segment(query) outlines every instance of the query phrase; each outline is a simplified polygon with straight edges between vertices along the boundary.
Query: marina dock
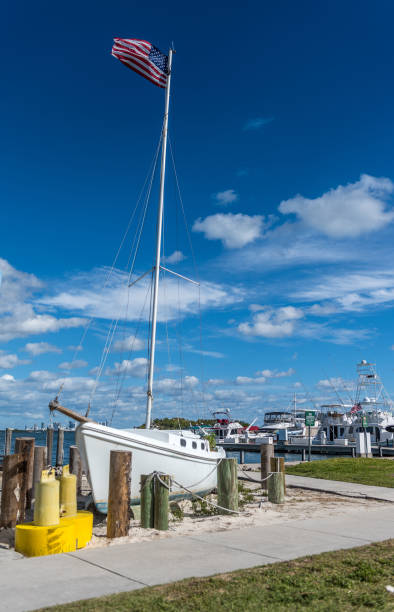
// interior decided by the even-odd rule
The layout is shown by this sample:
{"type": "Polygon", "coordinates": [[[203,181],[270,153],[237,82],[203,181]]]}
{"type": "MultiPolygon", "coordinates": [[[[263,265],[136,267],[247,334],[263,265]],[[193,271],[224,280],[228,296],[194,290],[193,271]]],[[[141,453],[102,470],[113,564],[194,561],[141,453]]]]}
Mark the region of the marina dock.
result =
{"type": "MultiPolygon", "coordinates": [[[[315,455],[346,456],[356,457],[356,444],[341,445],[339,444],[317,444],[313,443],[311,446],[311,454],[315,455]]],[[[232,452],[239,453],[240,463],[245,463],[245,453],[260,453],[260,445],[248,443],[223,443],[219,444],[227,453],[232,452]]],[[[274,443],[275,453],[279,453],[308,454],[308,444],[303,444],[292,442],[283,442],[279,441],[274,443]]],[[[376,445],[372,445],[372,455],[378,457],[394,457],[394,447],[390,446],[376,445]]]]}

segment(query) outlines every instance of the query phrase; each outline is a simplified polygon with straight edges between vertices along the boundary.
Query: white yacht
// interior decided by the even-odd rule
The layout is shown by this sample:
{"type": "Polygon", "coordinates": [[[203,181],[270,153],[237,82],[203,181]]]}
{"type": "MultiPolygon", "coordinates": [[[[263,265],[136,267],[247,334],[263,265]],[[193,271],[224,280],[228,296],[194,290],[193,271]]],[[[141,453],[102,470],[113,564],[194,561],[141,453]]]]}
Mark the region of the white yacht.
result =
{"type": "Polygon", "coordinates": [[[357,366],[358,379],[355,395],[351,403],[340,402],[322,405],[322,425],[321,429],[325,434],[328,442],[339,440],[348,440],[355,443],[357,433],[365,431],[371,434],[371,444],[389,444],[394,442],[394,426],[393,403],[385,390],[382,382],[376,371],[375,364],[362,360],[357,366]]]}

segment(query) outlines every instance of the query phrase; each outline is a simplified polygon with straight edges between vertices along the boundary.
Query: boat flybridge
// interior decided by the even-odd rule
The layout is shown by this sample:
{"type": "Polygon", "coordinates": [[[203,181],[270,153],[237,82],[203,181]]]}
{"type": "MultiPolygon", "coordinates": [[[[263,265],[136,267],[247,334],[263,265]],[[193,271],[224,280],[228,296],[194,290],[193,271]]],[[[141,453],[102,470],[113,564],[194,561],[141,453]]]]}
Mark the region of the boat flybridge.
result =
{"type": "Polygon", "coordinates": [[[256,426],[254,424],[257,419],[256,417],[249,426],[245,427],[237,421],[234,421],[231,416],[230,412],[227,408],[226,410],[218,411],[212,413],[216,421],[212,428],[215,434],[216,442],[217,444],[240,443],[261,444],[267,442],[267,434],[261,432],[261,430],[256,426]]]}
{"type": "MultiPolygon", "coordinates": [[[[376,371],[375,364],[362,360],[357,366],[358,378],[355,393],[350,403],[340,402],[322,405],[322,430],[326,435],[328,441],[343,440],[356,441],[356,433],[365,432],[371,433],[371,444],[384,444],[394,440],[394,425],[393,402],[385,390],[382,382],[376,371]]],[[[335,390],[338,397],[339,393],[335,390]]]]}

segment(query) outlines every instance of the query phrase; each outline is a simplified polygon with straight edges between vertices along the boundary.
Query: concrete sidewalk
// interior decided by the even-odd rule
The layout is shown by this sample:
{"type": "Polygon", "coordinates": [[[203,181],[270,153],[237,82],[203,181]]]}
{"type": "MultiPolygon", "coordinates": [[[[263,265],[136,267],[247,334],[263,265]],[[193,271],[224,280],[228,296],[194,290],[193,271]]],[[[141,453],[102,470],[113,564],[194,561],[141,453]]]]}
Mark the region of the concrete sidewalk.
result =
{"type": "MultiPolygon", "coordinates": [[[[394,502],[394,488],[374,486],[338,481],[292,475],[286,474],[286,485],[292,487],[331,493],[351,497],[359,497],[384,501],[394,502]]],[[[393,475],[394,473],[394,463],[393,465],[393,475]]]]}
{"type": "Polygon", "coordinates": [[[358,511],[356,515],[334,516],[322,519],[290,520],[264,527],[245,528],[190,536],[178,536],[153,541],[83,550],[74,553],[29,559],[23,558],[16,560],[0,556],[0,595],[1,607],[15,612],[33,610],[42,607],[165,583],[195,576],[204,576],[267,564],[323,552],[354,547],[394,537],[394,509],[385,505],[381,508],[358,511]]]}

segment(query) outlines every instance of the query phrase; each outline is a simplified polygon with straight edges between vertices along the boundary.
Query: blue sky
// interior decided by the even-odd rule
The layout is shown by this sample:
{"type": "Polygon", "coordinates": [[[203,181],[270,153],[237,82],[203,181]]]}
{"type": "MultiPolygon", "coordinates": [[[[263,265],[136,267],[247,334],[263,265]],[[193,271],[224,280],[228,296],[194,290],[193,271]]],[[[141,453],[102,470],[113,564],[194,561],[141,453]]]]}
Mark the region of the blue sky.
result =
{"type": "MultiPolygon", "coordinates": [[[[169,157],[164,250],[169,268],[201,282],[201,288],[166,277],[162,292],[154,415],[208,416],[210,409],[229,407],[237,418],[261,418],[265,409],[286,408],[295,391],[301,403],[312,397],[317,405],[331,397],[330,377],[340,389],[354,379],[356,362],[364,358],[376,363],[389,392],[393,392],[393,339],[394,270],[392,261],[394,162],[392,2],[300,2],[198,3],[150,3],[147,8],[116,0],[112,2],[20,3],[3,10],[0,178],[2,206],[0,266],[3,278],[0,294],[0,404],[3,426],[48,419],[47,405],[64,382],[63,403],[83,412],[91,399],[93,418],[109,418],[116,402],[113,424],[126,425],[142,423],[145,403],[147,288],[144,280],[127,295],[128,258],[136,228],[133,222],[107,286],[105,280],[148,171],[159,138],[164,92],[127,69],[109,55],[113,36],[148,39],[165,53],[173,40],[175,47],[170,133],[181,191],[198,270],[194,267],[169,157]],[[112,319],[119,320],[97,385],[97,371],[112,319]],[[90,320],[82,350],[75,349],[90,320]],[[129,340],[138,326],[138,339],[132,348],[129,340]],[[202,329],[197,311],[201,301],[202,329]]],[[[155,181],[135,270],[139,275],[152,266],[157,185],[155,181]]]]}

